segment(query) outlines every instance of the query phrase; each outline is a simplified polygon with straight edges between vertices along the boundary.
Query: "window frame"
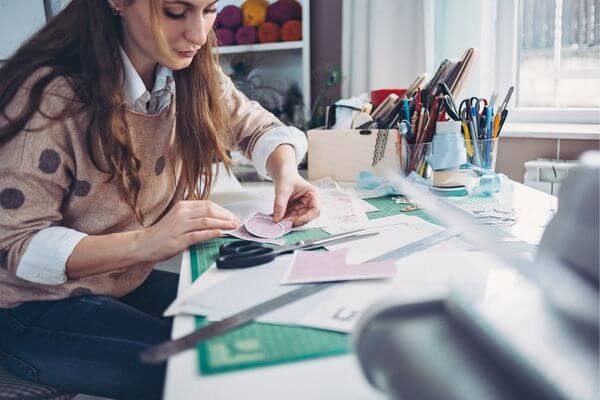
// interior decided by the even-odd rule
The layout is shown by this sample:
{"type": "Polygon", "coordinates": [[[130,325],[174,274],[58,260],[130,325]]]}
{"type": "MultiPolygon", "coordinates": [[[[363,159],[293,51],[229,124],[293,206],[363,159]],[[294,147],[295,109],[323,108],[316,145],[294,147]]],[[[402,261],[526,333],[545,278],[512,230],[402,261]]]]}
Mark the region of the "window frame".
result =
{"type": "MultiPolygon", "coordinates": [[[[522,2],[518,0],[498,0],[497,5],[496,42],[496,73],[495,86],[499,90],[500,102],[508,87],[512,85],[517,86],[518,78],[518,62],[520,58],[520,50],[519,41],[521,28],[519,15],[522,2]]],[[[563,108],[541,107],[517,107],[516,102],[519,88],[515,86],[515,92],[510,102],[511,106],[510,122],[551,123],[586,124],[600,124],[600,108],[563,108]]]]}

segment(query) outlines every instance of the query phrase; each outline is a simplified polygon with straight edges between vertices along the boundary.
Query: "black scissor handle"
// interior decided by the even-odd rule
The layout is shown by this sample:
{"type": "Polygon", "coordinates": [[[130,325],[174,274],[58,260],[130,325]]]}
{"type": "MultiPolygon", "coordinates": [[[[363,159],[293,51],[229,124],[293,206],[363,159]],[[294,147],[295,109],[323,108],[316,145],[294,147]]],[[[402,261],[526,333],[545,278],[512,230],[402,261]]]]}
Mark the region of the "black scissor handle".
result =
{"type": "Polygon", "coordinates": [[[246,240],[235,240],[223,244],[219,246],[219,255],[223,256],[231,254],[236,254],[247,251],[252,249],[265,247],[259,243],[246,240]]]}
{"type": "Polygon", "coordinates": [[[238,253],[223,255],[217,258],[216,263],[217,268],[224,269],[235,269],[246,268],[267,263],[275,259],[278,254],[273,248],[259,245],[254,245],[252,248],[248,247],[238,253]]]}

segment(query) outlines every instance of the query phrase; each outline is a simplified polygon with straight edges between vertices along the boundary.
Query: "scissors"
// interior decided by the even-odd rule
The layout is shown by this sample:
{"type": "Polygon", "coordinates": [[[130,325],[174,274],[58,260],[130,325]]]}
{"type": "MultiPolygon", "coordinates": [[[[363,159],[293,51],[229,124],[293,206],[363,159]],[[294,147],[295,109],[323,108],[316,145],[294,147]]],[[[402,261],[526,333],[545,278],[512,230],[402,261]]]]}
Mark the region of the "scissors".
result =
{"type": "Polygon", "coordinates": [[[339,244],[350,241],[375,236],[378,232],[363,234],[359,234],[365,230],[363,229],[343,233],[323,238],[306,241],[300,241],[291,245],[275,248],[262,243],[244,240],[237,240],[222,244],[219,248],[219,256],[216,261],[217,268],[224,269],[235,269],[246,268],[263,264],[270,262],[280,255],[298,250],[308,250],[318,248],[327,245],[339,244]]]}
{"type": "Polygon", "coordinates": [[[469,119],[471,115],[471,110],[475,110],[477,116],[481,116],[484,112],[487,107],[488,103],[486,99],[482,98],[474,97],[470,97],[472,98],[467,98],[463,100],[460,104],[458,111],[459,111],[459,116],[464,119],[469,119]]]}

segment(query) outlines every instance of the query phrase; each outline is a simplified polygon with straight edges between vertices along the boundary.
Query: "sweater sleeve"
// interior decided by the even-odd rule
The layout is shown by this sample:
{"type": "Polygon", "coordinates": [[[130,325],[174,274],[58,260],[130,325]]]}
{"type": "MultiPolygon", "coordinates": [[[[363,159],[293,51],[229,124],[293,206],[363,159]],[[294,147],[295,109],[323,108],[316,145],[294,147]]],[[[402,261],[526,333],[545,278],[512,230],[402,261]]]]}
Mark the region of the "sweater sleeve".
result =
{"type": "MultiPolygon", "coordinates": [[[[0,248],[3,252],[4,263],[1,267],[8,269],[10,275],[42,284],[60,284],[66,280],[66,274],[37,274],[26,268],[21,268],[18,273],[18,267],[29,244],[37,233],[52,226],[60,225],[62,218],[61,209],[63,200],[70,190],[73,183],[74,167],[72,146],[69,139],[69,119],[60,121],[49,118],[64,109],[65,98],[45,93],[42,99],[41,111],[36,112],[25,128],[0,147],[0,248]]],[[[14,118],[23,107],[27,97],[26,90],[22,89],[4,112],[10,118],[14,118]]],[[[55,271],[61,266],[56,265],[48,268],[55,271]]],[[[7,122],[0,117],[0,127],[7,122]]],[[[60,242],[53,245],[60,248],[60,242]]]]}
{"type": "Polygon", "coordinates": [[[231,121],[230,125],[232,130],[233,141],[231,150],[239,150],[248,158],[252,160],[254,149],[259,138],[272,128],[285,126],[274,115],[263,108],[258,102],[248,99],[243,93],[236,89],[230,78],[221,70],[220,72],[221,80],[222,95],[231,121]]]}

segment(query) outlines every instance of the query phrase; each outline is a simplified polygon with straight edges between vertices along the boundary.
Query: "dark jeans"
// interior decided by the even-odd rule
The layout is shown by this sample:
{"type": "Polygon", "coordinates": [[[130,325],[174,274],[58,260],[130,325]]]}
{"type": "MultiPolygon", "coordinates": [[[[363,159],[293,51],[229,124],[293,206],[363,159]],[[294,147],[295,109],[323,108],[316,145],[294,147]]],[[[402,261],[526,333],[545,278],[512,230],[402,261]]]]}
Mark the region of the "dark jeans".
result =
{"type": "Polygon", "coordinates": [[[169,339],[172,321],[160,316],[176,295],[178,278],[176,274],[155,270],[141,286],[123,298],[117,299],[105,296],[86,296],[56,301],[29,302],[11,309],[0,309],[0,361],[5,369],[24,379],[53,386],[67,392],[88,394],[119,399],[159,399],[162,395],[166,364],[156,365],[145,365],[139,359],[139,352],[150,346],[169,339]]]}

